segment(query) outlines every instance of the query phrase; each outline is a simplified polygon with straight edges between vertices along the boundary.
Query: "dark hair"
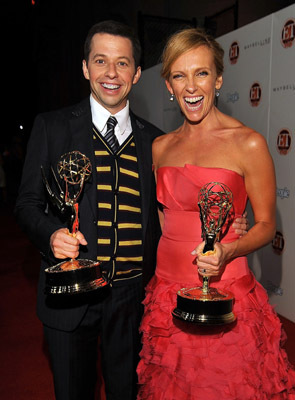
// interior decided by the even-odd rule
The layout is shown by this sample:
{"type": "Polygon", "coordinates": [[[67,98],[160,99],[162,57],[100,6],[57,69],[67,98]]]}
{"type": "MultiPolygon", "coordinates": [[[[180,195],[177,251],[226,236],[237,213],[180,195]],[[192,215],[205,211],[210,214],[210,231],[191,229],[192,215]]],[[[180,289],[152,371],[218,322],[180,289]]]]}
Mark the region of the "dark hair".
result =
{"type": "Polygon", "coordinates": [[[162,56],[162,67],[161,74],[164,79],[169,80],[171,68],[172,64],[176,61],[176,59],[184,53],[195,48],[202,46],[207,46],[211,51],[214,59],[214,63],[216,68],[217,76],[221,76],[223,72],[224,67],[223,62],[224,51],[220,45],[210,34],[206,33],[203,29],[199,28],[188,28],[175,33],[169,39],[164,49],[162,56]]]}
{"type": "Polygon", "coordinates": [[[97,23],[91,27],[89,31],[85,40],[84,47],[84,58],[88,64],[89,55],[91,50],[91,42],[94,35],[99,33],[108,34],[112,35],[119,36],[129,39],[131,41],[133,53],[133,57],[135,62],[135,69],[140,65],[141,51],[141,47],[138,38],[132,28],[120,22],[111,20],[108,20],[97,23]]]}

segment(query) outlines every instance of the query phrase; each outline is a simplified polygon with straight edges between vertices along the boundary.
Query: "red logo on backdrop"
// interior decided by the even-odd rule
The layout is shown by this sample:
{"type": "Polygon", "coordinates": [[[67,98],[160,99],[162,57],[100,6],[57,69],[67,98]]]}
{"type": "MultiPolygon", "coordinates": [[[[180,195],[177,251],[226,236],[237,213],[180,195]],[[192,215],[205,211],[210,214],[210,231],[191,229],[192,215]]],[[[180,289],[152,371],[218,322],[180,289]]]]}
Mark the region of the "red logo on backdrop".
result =
{"type": "Polygon", "coordinates": [[[293,43],[294,45],[295,35],[295,20],[293,19],[289,19],[285,24],[282,30],[281,35],[281,42],[284,48],[287,48],[292,47],[293,43]]]}
{"type": "Polygon", "coordinates": [[[286,129],[282,129],[278,135],[277,140],[277,148],[278,152],[282,155],[286,155],[289,151],[291,148],[291,141],[292,143],[291,133],[286,129]]]}
{"type": "Polygon", "coordinates": [[[232,43],[229,50],[229,56],[230,64],[232,64],[232,65],[237,63],[239,55],[239,48],[238,41],[237,43],[236,41],[232,43]]]}
{"type": "Polygon", "coordinates": [[[284,249],[285,241],[282,233],[278,231],[277,230],[274,238],[272,241],[272,246],[273,250],[276,254],[281,255],[284,249]]]}
{"type": "Polygon", "coordinates": [[[251,86],[250,91],[250,102],[253,107],[257,107],[259,104],[261,100],[262,91],[259,83],[256,82],[251,86]]]}

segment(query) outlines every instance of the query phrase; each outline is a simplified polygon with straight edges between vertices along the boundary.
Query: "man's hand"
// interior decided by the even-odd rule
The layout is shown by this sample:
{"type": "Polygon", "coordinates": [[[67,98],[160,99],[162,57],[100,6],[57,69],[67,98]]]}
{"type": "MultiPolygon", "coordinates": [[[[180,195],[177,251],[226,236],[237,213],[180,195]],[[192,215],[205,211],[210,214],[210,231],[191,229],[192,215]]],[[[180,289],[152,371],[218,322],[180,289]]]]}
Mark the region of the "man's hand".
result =
{"type": "Polygon", "coordinates": [[[247,211],[245,211],[241,218],[236,218],[232,226],[235,230],[235,233],[239,235],[240,237],[246,235],[249,229],[249,222],[247,218],[247,211]]]}
{"type": "Polygon", "coordinates": [[[51,250],[56,258],[63,259],[69,258],[73,259],[78,257],[80,244],[83,245],[87,245],[87,242],[84,237],[82,233],[78,231],[75,236],[75,237],[70,234],[68,228],[61,228],[53,233],[51,236],[50,241],[51,250]]]}

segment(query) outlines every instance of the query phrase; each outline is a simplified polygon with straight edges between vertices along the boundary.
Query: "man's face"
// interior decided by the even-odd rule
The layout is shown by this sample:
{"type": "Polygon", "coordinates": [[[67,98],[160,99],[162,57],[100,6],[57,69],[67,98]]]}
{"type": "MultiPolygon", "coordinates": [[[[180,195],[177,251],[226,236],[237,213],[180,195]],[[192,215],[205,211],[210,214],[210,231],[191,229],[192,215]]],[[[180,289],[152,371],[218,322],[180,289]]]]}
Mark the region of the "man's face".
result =
{"type": "Polygon", "coordinates": [[[88,63],[83,59],[83,71],[85,78],[89,80],[90,84],[91,92],[96,101],[109,111],[113,115],[120,111],[126,106],[127,98],[133,84],[137,83],[141,74],[141,70],[139,66],[136,70],[132,49],[132,43],[128,38],[102,33],[93,35],[91,46],[91,51],[89,55],[88,63]]]}

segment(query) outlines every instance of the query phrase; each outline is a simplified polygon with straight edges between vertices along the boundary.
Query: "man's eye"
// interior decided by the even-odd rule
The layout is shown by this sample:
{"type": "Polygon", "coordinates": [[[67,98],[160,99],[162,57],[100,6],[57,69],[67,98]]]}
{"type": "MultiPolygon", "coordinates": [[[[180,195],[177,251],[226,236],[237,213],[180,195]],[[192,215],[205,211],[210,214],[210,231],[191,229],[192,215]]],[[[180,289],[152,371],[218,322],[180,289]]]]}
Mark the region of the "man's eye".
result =
{"type": "Polygon", "coordinates": [[[96,62],[96,63],[101,64],[105,63],[103,62],[105,61],[101,59],[97,59],[96,62]]]}

